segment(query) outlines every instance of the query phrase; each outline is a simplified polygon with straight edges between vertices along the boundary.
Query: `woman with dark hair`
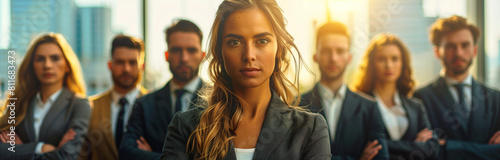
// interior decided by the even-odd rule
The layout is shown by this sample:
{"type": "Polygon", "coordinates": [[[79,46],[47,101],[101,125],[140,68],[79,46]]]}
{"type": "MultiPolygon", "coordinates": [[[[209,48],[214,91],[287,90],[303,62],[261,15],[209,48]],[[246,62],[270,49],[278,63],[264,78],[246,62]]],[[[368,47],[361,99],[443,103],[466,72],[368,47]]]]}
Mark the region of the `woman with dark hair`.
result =
{"type": "Polygon", "coordinates": [[[387,142],[391,159],[413,159],[417,158],[428,159],[432,159],[436,157],[439,147],[437,136],[429,128],[431,127],[425,109],[421,102],[416,99],[410,98],[414,89],[415,83],[412,77],[412,71],[410,58],[410,54],[407,48],[399,38],[390,34],[379,34],[373,38],[365,54],[359,69],[358,81],[355,86],[357,90],[366,94],[373,96],[376,100],[380,109],[386,130],[387,142]]]}
{"type": "Polygon", "coordinates": [[[236,159],[240,160],[255,159],[304,159],[325,160],[331,158],[327,124],[321,115],[307,112],[293,106],[299,102],[294,100],[299,91],[292,81],[286,78],[285,74],[289,64],[289,58],[294,57],[296,73],[294,82],[298,81],[297,71],[301,61],[300,53],[294,54],[290,51],[296,47],[292,37],[285,29],[285,21],[280,8],[274,0],[225,0],[219,7],[211,32],[210,44],[208,57],[209,61],[209,75],[215,86],[205,93],[207,104],[205,110],[198,108],[176,115],[169,126],[163,149],[162,159],[173,159],[177,160],[188,159],[236,159]]]}
{"type": "MultiPolygon", "coordinates": [[[[87,130],[91,109],[88,101],[85,97],[85,87],[79,61],[69,45],[61,34],[48,33],[36,38],[31,44],[17,72],[17,76],[15,88],[15,96],[10,96],[6,99],[12,98],[16,98],[14,111],[15,113],[14,123],[10,124],[9,114],[2,115],[0,123],[1,138],[0,149],[1,159],[77,159],[87,130]],[[6,141],[12,140],[14,136],[15,142],[15,153],[6,149],[12,145],[6,141]],[[14,126],[16,129],[9,129],[14,126]]],[[[2,109],[8,108],[9,101],[8,100],[2,109]]]]}

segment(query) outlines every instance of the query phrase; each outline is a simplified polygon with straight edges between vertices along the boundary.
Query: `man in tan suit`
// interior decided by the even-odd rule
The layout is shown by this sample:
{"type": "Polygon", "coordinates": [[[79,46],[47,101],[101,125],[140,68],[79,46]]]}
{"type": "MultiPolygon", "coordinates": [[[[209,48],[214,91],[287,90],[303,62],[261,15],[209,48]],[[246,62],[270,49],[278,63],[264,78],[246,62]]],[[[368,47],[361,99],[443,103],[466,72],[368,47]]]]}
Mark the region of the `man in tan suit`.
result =
{"type": "Polygon", "coordinates": [[[104,159],[109,160],[118,159],[118,151],[122,137],[125,132],[126,126],[131,113],[133,105],[136,99],[141,96],[147,94],[147,90],[139,84],[144,66],[144,45],[141,39],[122,35],[118,35],[113,39],[111,53],[111,59],[108,63],[108,67],[112,75],[113,83],[113,87],[109,90],[93,96],[89,98],[92,106],[92,112],[86,142],[82,148],[81,155],[83,159],[104,159]]]}

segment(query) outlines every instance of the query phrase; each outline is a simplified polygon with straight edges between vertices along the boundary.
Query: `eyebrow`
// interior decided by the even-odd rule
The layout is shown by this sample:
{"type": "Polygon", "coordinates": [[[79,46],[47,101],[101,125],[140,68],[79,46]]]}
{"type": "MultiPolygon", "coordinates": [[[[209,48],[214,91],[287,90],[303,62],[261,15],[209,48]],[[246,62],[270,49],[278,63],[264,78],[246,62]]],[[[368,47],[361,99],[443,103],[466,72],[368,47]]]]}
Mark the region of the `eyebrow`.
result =
{"type": "MultiPolygon", "coordinates": [[[[253,36],[253,38],[255,38],[267,36],[274,36],[270,33],[268,32],[264,32],[253,36]]],[[[243,36],[234,34],[228,34],[224,36],[224,38],[231,37],[241,39],[243,39],[243,36]]]]}

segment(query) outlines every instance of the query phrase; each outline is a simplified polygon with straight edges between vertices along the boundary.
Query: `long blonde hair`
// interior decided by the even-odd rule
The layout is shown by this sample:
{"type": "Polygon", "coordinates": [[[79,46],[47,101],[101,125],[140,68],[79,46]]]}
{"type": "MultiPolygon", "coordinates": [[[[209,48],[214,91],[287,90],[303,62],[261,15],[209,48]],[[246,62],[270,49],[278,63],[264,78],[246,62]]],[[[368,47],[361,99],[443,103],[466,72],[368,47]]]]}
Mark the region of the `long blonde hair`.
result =
{"type": "Polygon", "coordinates": [[[209,52],[207,56],[209,62],[209,75],[214,84],[213,88],[204,96],[209,105],[202,114],[199,124],[190,136],[188,142],[188,146],[186,149],[188,153],[196,151],[194,158],[199,160],[206,159],[222,159],[228,154],[230,147],[230,142],[235,136],[235,132],[243,116],[243,110],[241,106],[246,102],[232,91],[232,81],[225,69],[221,51],[223,26],[228,16],[237,10],[246,9],[257,7],[265,13],[273,29],[276,34],[278,45],[274,71],[270,78],[270,85],[272,90],[289,106],[296,105],[299,103],[300,97],[296,100],[296,95],[300,96],[297,86],[298,82],[298,69],[302,62],[302,58],[293,41],[293,37],[285,30],[285,20],[281,10],[275,0],[226,0],[221,3],[218,9],[210,34],[209,52]],[[293,61],[295,65],[295,76],[292,82],[286,77],[285,73],[290,65],[290,57],[293,57],[293,61]],[[296,50],[296,55],[292,52],[292,48],[296,50]]]}
{"type": "Polygon", "coordinates": [[[6,110],[9,103],[9,98],[18,98],[15,101],[15,108],[14,110],[16,115],[15,120],[15,124],[7,124],[9,112],[0,118],[0,131],[5,130],[12,125],[17,126],[25,117],[28,105],[33,97],[40,91],[41,83],[37,78],[33,66],[34,54],[38,46],[47,43],[52,43],[58,45],[62,51],[68,65],[70,72],[65,75],[64,79],[63,86],[67,88],[74,93],[80,96],[85,96],[86,92],[80,64],[77,57],[67,42],[61,34],[53,33],[48,33],[40,36],[32,41],[17,71],[17,74],[14,95],[8,95],[4,105],[1,109],[2,113],[6,110]]]}

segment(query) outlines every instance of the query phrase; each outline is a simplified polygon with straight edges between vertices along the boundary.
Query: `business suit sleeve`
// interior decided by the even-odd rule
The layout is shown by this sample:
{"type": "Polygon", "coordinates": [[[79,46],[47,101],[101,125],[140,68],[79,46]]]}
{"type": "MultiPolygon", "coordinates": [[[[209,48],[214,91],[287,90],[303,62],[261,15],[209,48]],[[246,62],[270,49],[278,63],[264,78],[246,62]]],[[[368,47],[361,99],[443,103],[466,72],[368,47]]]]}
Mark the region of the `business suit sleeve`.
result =
{"type": "Polygon", "coordinates": [[[183,119],[180,113],[177,113],[172,120],[167,130],[167,134],[165,140],[163,149],[161,157],[162,160],[188,160],[189,158],[186,152],[187,142],[190,134],[187,128],[182,122],[186,122],[186,119],[183,119]]]}
{"type": "MultiPolygon", "coordinates": [[[[387,142],[388,146],[391,150],[391,155],[400,155],[405,156],[402,158],[418,157],[430,159],[434,159],[437,158],[437,153],[439,153],[439,148],[440,148],[438,140],[439,140],[437,135],[434,131],[432,138],[425,142],[416,142],[413,140],[406,140],[398,141],[388,140],[387,142]]],[[[426,128],[431,129],[430,123],[428,119],[427,113],[425,109],[421,103],[417,103],[418,105],[417,111],[418,119],[418,132],[426,128]]],[[[397,156],[393,158],[398,158],[397,156]]]]}
{"type": "Polygon", "coordinates": [[[145,126],[145,120],[143,107],[141,102],[137,101],[134,106],[132,113],[127,126],[127,132],[124,134],[119,151],[119,159],[133,159],[131,160],[139,159],[159,159],[160,155],[159,153],[152,152],[143,150],[138,148],[137,140],[142,136],[146,134],[145,133],[143,126],[145,126]]]}
{"type": "MultiPolygon", "coordinates": [[[[75,98],[73,109],[71,116],[72,118],[70,119],[69,128],[74,130],[77,133],[74,139],[67,142],[62,146],[58,149],[53,151],[42,154],[45,159],[77,159],[79,155],[82,145],[86,136],[89,121],[91,113],[90,105],[88,99],[75,98]]],[[[58,144],[51,144],[57,147],[58,144]]]]}
{"type": "Polygon", "coordinates": [[[35,151],[36,146],[38,142],[25,143],[21,144],[16,144],[14,149],[15,151],[16,152],[12,152],[7,149],[12,146],[8,143],[4,143],[0,142],[0,154],[2,158],[0,158],[1,159],[5,158],[6,159],[33,159],[35,151]]]}
{"type": "Polygon", "coordinates": [[[378,140],[378,144],[382,145],[382,149],[379,152],[374,158],[376,160],[384,160],[389,159],[389,155],[387,142],[385,136],[385,129],[381,114],[378,108],[377,103],[373,102],[372,104],[371,102],[371,111],[369,112],[370,118],[366,119],[368,122],[364,124],[368,124],[368,126],[363,126],[369,128],[368,131],[368,141],[378,140]]]}
{"type": "Polygon", "coordinates": [[[303,157],[300,159],[311,160],[327,160],[331,158],[330,142],[329,137],[328,127],[326,123],[326,120],[321,115],[317,114],[315,114],[313,128],[312,132],[304,149],[303,157]]]}
{"type": "Polygon", "coordinates": [[[445,144],[447,160],[448,159],[500,159],[500,145],[495,145],[481,144],[472,142],[468,142],[456,140],[446,140],[446,146],[445,144]]]}

